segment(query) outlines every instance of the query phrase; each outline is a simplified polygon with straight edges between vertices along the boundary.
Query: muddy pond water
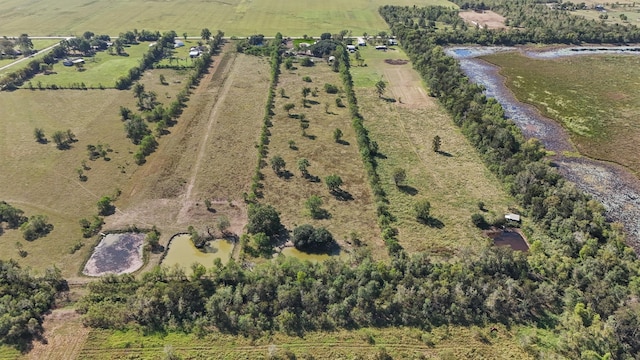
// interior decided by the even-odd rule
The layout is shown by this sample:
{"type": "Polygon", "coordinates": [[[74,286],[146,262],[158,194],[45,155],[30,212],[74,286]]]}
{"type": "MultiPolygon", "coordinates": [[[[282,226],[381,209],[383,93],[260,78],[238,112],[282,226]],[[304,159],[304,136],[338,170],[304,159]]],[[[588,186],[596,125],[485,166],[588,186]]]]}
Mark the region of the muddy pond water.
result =
{"type": "Polygon", "coordinates": [[[282,249],[281,254],[288,257],[294,257],[302,261],[320,262],[324,261],[334,256],[340,256],[341,252],[339,250],[328,254],[322,253],[307,253],[299,250],[294,247],[286,247],[282,249]]]}
{"type": "Polygon", "coordinates": [[[546,50],[528,50],[520,48],[498,47],[451,47],[445,52],[459,61],[462,69],[471,80],[484,86],[488,97],[493,97],[504,107],[505,113],[521,130],[526,138],[538,138],[547,149],[555,151],[552,161],[564,177],[573,182],[582,190],[591,195],[605,206],[608,219],[623,223],[627,236],[627,242],[636,252],[640,253],[640,193],[640,180],[624,168],[618,165],[582,157],[577,158],[564,156],[563,151],[577,151],[570,142],[568,133],[555,121],[545,117],[533,106],[519,102],[505,85],[505,79],[499,73],[499,68],[476,57],[507,51],[519,51],[527,56],[542,59],[553,59],[566,56],[577,56],[607,54],[620,54],[640,56],[640,47],[574,47],[546,50]]]}
{"type": "Polygon", "coordinates": [[[171,267],[178,266],[184,269],[188,275],[191,271],[191,264],[198,263],[209,269],[213,266],[215,259],[220,259],[222,264],[226,264],[230,259],[233,251],[234,244],[224,239],[219,239],[209,242],[203,251],[194,246],[189,234],[181,234],[173,236],[169,244],[166,256],[162,261],[162,266],[171,267]]]}
{"type": "Polygon", "coordinates": [[[491,238],[496,246],[508,246],[514,250],[527,252],[529,248],[529,245],[522,234],[516,229],[511,228],[507,228],[507,229],[489,232],[487,235],[491,238]]]}
{"type": "Polygon", "coordinates": [[[83,274],[90,276],[102,276],[108,274],[122,274],[136,272],[143,264],[143,249],[145,234],[141,233],[116,233],[105,235],[94,249],[93,253],[83,269],[83,274]]]}

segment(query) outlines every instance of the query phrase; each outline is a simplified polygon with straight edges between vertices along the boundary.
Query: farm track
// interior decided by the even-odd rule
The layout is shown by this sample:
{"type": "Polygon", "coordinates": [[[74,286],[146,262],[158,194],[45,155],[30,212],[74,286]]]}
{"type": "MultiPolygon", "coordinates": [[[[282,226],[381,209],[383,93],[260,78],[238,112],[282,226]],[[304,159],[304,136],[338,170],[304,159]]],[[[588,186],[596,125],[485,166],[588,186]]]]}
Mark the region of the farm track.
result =
{"type": "MultiPolygon", "coordinates": [[[[207,129],[203,134],[193,168],[184,196],[183,205],[178,215],[177,219],[179,223],[185,221],[190,205],[191,196],[203,158],[205,154],[210,134],[214,124],[218,118],[219,111],[224,102],[233,82],[236,73],[231,71],[237,57],[237,53],[233,53],[231,59],[226,62],[225,66],[221,69],[223,76],[221,91],[216,96],[215,103],[211,109],[208,118],[207,129]]],[[[208,81],[209,76],[214,76],[210,74],[202,81],[208,81]]]]}

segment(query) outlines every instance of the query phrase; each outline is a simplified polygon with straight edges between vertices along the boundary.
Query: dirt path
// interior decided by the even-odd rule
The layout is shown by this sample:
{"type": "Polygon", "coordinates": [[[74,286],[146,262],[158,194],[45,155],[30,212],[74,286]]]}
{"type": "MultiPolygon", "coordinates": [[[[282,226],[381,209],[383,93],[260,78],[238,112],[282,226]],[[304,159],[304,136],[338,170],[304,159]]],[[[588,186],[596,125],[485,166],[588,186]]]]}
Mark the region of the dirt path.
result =
{"type": "Polygon", "coordinates": [[[40,360],[48,359],[53,360],[62,360],[75,359],[79,356],[90,330],[82,325],[81,317],[72,309],[56,309],[46,316],[43,326],[45,330],[44,335],[46,343],[35,341],[33,348],[26,357],[27,359],[40,360]]]}
{"type": "Polygon", "coordinates": [[[228,55],[234,57],[226,63],[226,67],[220,70],[224,75],[222,88],[209,115],[209,119],[206,130],[202,135],[200,142],[199,148],[184,196],[183,204],[176,220],[180,223],[186,219],[188,211],[192,204],[191,196],[195,183],[206,149],[213,125],[217,122],[219,111],[223,104],[235,77],[236,72],[231,71],[236,59],[237,54],[228,55]]]}
{"type": "MultiPolygon", "coordinates": [[[[384,76],[389,82],[389,90],[400,104],[398,105],[412,109],[431,108],[435,106],[434,100],[428,97],[422,85],[419,75],[408,65],[389,65],[393,67],[384,69],[384,76]]],[[[419,149],[420,142],[416,142],[406,128],[405,123],[401,118],[402,114],[396,111],[393,119],[385,119],[389,122],[393,121],[400,127],[403,135],[407,140],[407,142],[420,161],[421,165],[429,172],[431,166],[421,153],[419,149]]],[[[442,185],[441,179],[433,179],[440,185],[442,185]]]]}

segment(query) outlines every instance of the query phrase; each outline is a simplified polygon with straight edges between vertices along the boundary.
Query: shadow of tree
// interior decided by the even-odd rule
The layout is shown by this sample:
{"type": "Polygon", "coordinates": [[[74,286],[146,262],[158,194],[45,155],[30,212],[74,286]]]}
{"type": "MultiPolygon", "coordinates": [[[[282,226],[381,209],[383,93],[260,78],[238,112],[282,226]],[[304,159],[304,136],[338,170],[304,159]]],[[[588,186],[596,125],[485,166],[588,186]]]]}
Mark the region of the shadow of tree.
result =
{"type": "Polygon", "coordinates": [[[418,190],[414,187],[406,185],[399,185],[398,188],[400,191],[404,193],[409,195],[414,196],[417,194],[418,194],[418,190]]]}
{"type": "Polygon", "coordinates": [[[444,228],[445,224],[441,221],[438,219],[433,217],[429,217],[429,218],[425,220],[419,219],[418,221],[422,224],[426,225],[430,227],[440,229],[444,228]]]}
{"type": "Polygon", "coordinates": [[[340,189],[337,189],[337,190],[332,191],[332,193],[337,200],[342,201],[349,201],[354,200],[353,196],[348,192],[344,190],[340,189]]]}

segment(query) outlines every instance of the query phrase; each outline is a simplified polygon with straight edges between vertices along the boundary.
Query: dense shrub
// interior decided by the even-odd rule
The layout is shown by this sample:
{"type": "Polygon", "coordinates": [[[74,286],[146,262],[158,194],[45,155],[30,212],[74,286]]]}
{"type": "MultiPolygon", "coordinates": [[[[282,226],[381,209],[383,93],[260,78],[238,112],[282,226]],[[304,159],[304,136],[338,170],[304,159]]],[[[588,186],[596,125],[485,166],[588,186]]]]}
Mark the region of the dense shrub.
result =
{"type": "Polygon", "coordinates": [[[255,204],[250,204],[248,212],[248,218],[247,231],[252,234],[264,233],[268,236],[276,235],[282,230],[282,226],[279,215],[273,206],[269,205],[255,204]]]}
{"type": "Polygon", "coordinates": [[[335,241],[331,233],[324,227],[315,228],[308,224],[297,226],[293,231],[293,235],[292,239],[294,246],[298,249],[306,251],[325,251],[335,245],[335,241]]]}

